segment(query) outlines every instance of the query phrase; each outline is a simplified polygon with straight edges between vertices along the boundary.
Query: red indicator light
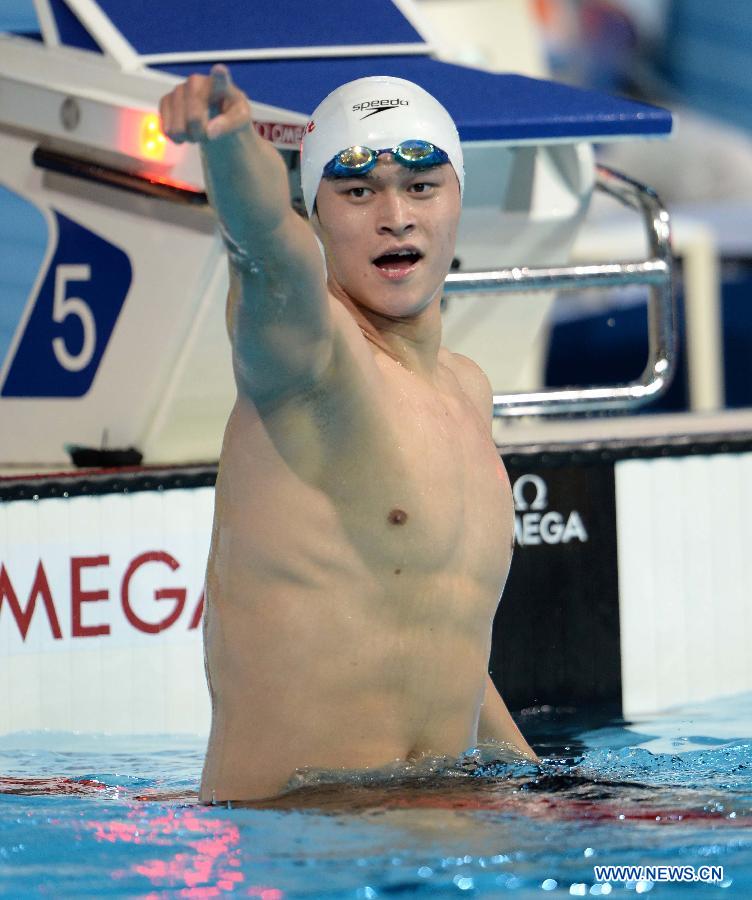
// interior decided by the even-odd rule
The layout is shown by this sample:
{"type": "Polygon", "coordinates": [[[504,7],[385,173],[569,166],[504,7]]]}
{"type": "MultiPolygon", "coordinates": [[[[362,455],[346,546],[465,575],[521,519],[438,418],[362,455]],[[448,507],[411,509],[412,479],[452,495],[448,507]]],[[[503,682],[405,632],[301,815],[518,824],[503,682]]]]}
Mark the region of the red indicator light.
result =
{"type": "Polygon", "coordinates": [[[167,140],[160,127],[160,119],[158,115],[153,112],[144,116],[141,122],[139,145],[140,152],[144,157],[154,160],[161,160],[164,156],[167,144],[167,140]]]}

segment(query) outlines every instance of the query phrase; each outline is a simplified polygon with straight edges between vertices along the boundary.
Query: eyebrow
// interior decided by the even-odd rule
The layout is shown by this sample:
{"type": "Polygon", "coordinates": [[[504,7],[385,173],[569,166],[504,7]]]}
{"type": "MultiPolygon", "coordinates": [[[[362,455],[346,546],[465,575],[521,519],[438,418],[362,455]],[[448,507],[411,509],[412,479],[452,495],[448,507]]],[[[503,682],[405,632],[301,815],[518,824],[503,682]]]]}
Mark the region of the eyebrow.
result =
{"type": "Polygon", "coordinates": [[[355,173],[343,175],[339,175],[333,174],[325,176],[325,180],[333,182],[340,182],[348,180],[374,180],[372,171],[365,173],[355,173]]]}
{"type": "MultiPolygon", "coordinates": [[[[325,176],[326,180],[338,183],[350,180],[355,180],[376,182],[380,180],[379,176],[372,170],[366,173],[357,173],[338,175],[334,174],[325,176]]],[[[444,164],[440,163],[424,166],[412,166],[414,167],[399,166],[408,176],[422,174],[434,170],[441,169],[444,164]]],[[[400,174],[404,174],[401,170],[400,174]]]]}

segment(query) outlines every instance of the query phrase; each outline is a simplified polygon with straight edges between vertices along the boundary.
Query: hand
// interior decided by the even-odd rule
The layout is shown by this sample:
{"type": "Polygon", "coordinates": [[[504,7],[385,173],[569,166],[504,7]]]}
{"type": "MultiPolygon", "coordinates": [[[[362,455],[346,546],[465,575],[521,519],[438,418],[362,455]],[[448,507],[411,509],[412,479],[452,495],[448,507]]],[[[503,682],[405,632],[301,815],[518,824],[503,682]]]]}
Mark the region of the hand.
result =
{"type": "Polygon", "coordinates": [[[163,133],[177,144],[185,142],[200,143],[217,139],[248,127],[251,121],[251,106],[246,94],[234,85],[227,67],[221,64],[213,65],[209,76],[194,74],[162,98],[159,105],[163,133]]]}

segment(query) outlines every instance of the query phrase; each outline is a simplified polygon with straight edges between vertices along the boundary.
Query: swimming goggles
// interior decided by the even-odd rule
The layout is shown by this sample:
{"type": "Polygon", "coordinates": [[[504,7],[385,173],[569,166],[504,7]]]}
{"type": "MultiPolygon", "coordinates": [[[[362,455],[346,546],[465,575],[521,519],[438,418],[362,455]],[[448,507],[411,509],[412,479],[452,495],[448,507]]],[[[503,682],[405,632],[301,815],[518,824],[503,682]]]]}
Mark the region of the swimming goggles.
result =
{"type": "Polygon", "coordinates": [[[363,175],[369,172],[375,167],[378,157],[386,152],[392,154],[395,160],[407,168],[421,169],[449,163],[449,158],[446,152],[429,142],[417,139],[404,141],[395,147],[376,150],[358,145],[341,150],[324,166],[323,177],[342,177],[363,175]]]}

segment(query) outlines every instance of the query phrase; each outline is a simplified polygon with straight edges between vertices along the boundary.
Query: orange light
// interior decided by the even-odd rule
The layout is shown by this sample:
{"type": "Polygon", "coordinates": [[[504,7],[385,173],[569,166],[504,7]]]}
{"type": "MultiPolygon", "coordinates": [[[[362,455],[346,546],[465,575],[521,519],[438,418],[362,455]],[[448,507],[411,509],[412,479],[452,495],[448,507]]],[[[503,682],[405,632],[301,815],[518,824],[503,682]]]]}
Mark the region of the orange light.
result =
{"type": "Polygon", "coordinates": [[[155,160],[161,160],[164,156],[167,144],[166,138],[160,128],[160,119],[158,115],[153,112],[144,116],[141,123],[140,136],[140,151],[143,156],[155,160]]]}

